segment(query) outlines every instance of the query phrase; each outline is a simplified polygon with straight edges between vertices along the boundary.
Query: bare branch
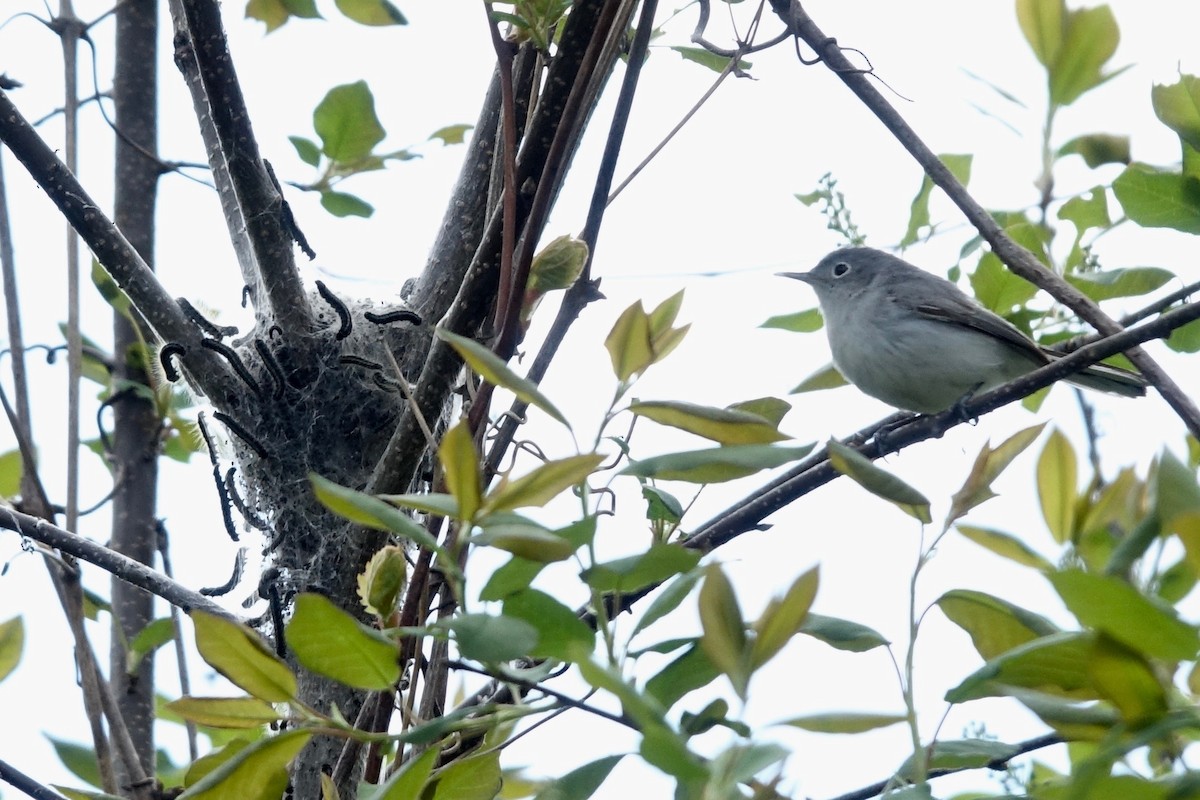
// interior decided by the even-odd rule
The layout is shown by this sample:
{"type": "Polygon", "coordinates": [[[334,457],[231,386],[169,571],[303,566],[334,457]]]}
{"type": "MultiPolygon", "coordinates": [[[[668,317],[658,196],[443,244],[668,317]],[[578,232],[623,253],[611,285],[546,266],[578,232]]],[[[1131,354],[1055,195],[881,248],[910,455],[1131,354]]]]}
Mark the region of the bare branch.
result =
{"type": "Polygon", "coordinates": [[[0,528],[11,530],[48,546],[62,551],[107,571],[119,578],[154,594],[187,612],[199,610],[234,621],[238,620],[213,602],[156,571],[88,539],[22,512],[6,508],[0,510],[0,528]]]}
{"type": "Polygon", "coordinates": [[[203,132],[210,120],[216,138],[205,142],[220,191],[223,187],[219,171],[226,171],[236,200],[237,218],[226,206],[226,216],[233,242],[246,235],[253,253],[251,270],[243,263],[243,279],[250,287],[264,286],[266,295],[255,292],[255,298],[266,296],[273,318],[286,333],[307,334],[313,327],[312,311],[294,260],[292,234],[286,223],[283,201],[261,157],[221,23],[219,4],[210,0],[190,0],[181,4],[171,3],[176,25],[176,62],[188,83],[203,132]]]}

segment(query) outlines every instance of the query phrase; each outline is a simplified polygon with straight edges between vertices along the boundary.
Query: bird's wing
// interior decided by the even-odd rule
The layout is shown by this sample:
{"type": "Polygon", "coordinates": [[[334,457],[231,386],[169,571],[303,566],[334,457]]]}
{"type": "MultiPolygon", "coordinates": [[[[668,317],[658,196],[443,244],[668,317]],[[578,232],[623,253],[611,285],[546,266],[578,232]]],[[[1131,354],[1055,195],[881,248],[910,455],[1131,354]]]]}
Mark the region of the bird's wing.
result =
{"type": "Polygon", "coordinates": [[[1047,358],[1038,345],[1008,321],[979,305],[960,292],[944,294],[936,305],[927,301],[917,301],[916,306],[917,311],[928,319],[974,329],[999,339],[1028,354],[1038,361],[1046,362],[1047,358]]]}

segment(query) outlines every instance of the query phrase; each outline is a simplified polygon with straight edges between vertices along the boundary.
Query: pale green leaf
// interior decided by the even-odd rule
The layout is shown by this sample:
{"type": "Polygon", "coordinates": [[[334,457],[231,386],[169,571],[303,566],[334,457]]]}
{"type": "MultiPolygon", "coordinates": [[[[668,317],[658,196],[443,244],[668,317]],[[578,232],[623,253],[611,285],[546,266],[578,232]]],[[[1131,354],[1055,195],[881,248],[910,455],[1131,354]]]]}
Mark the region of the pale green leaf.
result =
{"type": "Polygon", "coordinates": [[[789,588],[782,598],[773,599],[753,625],[755,636],[750,653],[750,665],[752,669],[758,669],[772,658],[800,631],[815,597],[819,583],[819,568],[813,567],[798,577],[789,588]]]}
{"type": "Polygon", "coordinates": [[[759,415],[747,412],[711,407],[680,401],[645,401],[632,403],[628,409],[636,415],[645,417],[661,424],[680,429],[726,445],[737,444],[766,444],[787,439],[775,426],[759,415]]]}
{"type": "Polygon", "coordinates": [[[254,697],[233,698],[184,697],[166,704],[166,708],[183,718],[195,723],[212,727],[237,729],[246,728],[259,728],[267,724],[277,721],[282,718],[272,705],[254,697]]]}
{"type": "Polygon", "coordinates": [[[1102,631],[1123,644],[1149,656],[1175,661],[1194,659],[1200,649],[1200,636],[1195,627],[1178,618],[1173,609],[1161,606],[1140,593],[1135,588],[1119,578],[1085,573],[1078,569],[1048,575],[1053,586],[1069,609],[1083,625],[1102,631]]]}
{"type": "Polygon", "coordinates": [[[664,455],[633,462],[621,472],[639,477],[663,480],[676,480],[694,483],[718,483],[744,477],[765,469],[771,469],[800,459],[812,452],[812,445],[797,447],[780,447],[769,445],[731,445],[664,455]]]}
{"type": "Polygon", "coordinates": [[[23,650],[24,640],[24,629],[22,617],[17,616],[0,623],[0,682],[9,675],[16,667],[20,661],[23,650]]]}
{"type": "Polygon", "coordinates": [[[313,112],[313,125],[321,141],[323,152],[334,162],[352,163],[368,156],[376,144],[383,140],[386,134],[375,112],[373,96],[366,82],[361,80],[354,83],[337,86],[329,90],[313,112]]]}
{"type": "Polygon", "coordinates": [[[857,712],[828,712],[792,718],[778,723],[819,733],[838,734],[855,734],[890,726],[904,721],[908,718],[903,714],[876,714],[857,712]]]}
{"type": "Polygon", "coordinates": [[[1075,531],[1075,514],[1077,495],[1077,465],[1075,453],[1068,439],[1057,429],[1052,431],[1046,442],[1037,464],[1037,487],[1043,517],[1050,532],[1056,541],[1061,544],[1070,540],[1075,531]]]}
{"type": "Polygon", "coordinates": [[[931,521],[929,501],[918,491],[897,477],[880,468],[856,451],[834,440],[830,440],[827,445],[831,464],[841,473],[850,478],[873,494],[892,503],[909,515],[926,524],[931,521]]]}
{"type": "Polygon", "coordinates": [[[259,634],[248,628],[221,617],[195,609],[190,614],[195,630],[197,648],[205,661],[241,689],[266,702],[286,702],[295,697],[297,690],[296,678],[288,667],[272,650],[259,634]]]}
{"type": "Polygon", "coordinates": [[[313,735],[310,730],[292,729],[250,744],[192,785],[180,796],[181,800],[273,800],[281,796],[288,783],[287,766],[313,735]]]}
{"type": "Polygon", "coordinates": [[[483,503],[483,514],[529,506],[540,507],[570,488],[583,482],[604,459],[602,455],[589,453],[543,463],[525,476],[511,481],[504,479],[488,494],[483,503]]]}
{"type": "Polygon", "coordinates": [[[1023,542],[1010,534],[989,528],[960,524],[956,526],[962,536],[998,555],[1023,565],[1048,572],[1054,568],[1053,564],[1023,542]]]}
{"type": "Polygon", "coordinates": [[[790,390],[789,394],[798,394],[837,388],[850,384],[832,363],[830,363],[807,377],[799,384],[790,390]]]}
{"type": "Polygon", "coordinates": [[[570,426],[563,414],[540,392],[535,383],[517,375],[497,356],[490,350],[471,339],[457,335],[440,328],[435,328],[435,335],[452,346],[469,367],[492,384],[510,391],[520,399],[539,408],[570,429],[570,426]]]}
{"type": "Polygon", "coordinates": [[[286,627],[286,641],[299,662],[308,670],[359,689],[386,690],[400,679],[399,652],[396,644],[381,633],[362,624],[321,594],[303,593],[296,597],[293,614],[286,627]]]}
{"type": "Polygon", "coordinates": [[[699,613],[703,632],[700,643],[704,652],[715,666],[729,678],[739,696],[744,699],[751,671],[748,667],[746,626],[731,584],[717,564],[712,564],[705,570],[705,578],[699,593],[699,613]]]}

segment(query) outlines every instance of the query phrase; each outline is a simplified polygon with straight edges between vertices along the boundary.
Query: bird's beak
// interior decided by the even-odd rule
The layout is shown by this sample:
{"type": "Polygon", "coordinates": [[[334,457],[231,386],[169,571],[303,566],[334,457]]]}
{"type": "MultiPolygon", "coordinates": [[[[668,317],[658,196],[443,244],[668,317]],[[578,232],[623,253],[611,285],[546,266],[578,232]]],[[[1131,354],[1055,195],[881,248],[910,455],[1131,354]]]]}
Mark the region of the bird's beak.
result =
{"type": "Polygon", "coordinates": [[[812,279],[810,273],[792,272],[782,272],[777,274],[777,276],[795,279],[806,283],[812,286],[812,279]]]}

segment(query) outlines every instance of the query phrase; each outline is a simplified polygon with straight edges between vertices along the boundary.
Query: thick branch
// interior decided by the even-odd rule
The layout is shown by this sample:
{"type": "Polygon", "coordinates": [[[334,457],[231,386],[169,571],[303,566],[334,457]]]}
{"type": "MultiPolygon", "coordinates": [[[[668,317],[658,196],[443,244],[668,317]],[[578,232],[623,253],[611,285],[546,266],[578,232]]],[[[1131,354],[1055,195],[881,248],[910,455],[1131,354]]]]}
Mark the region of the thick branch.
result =
{"type": "Polygon", "coordinates": [[[235,245],[247,235],[253,252],[254,275],[243,275],[248,285],[266,291],[256,293],[256,302],[263,303],[263,293],[275,321],[285,332],[307,334],[313,327],[312,311],[294,260],[292,233],[284,223],[282,198],[261,157],[221,23],[219,5],[211,0],[186,0],[172,4],[176,28],[176,61],[192,93],[202,132],[208,133],[206,147],[214,173],[220,180],[226,173],[236,199],[237,213],[233,213],[223,197],[231,238],[235,245]]]}
{"type": "Polygon", "coordinates": [[[106,570],[118,578],[152,593],[188,612],[199,610],[234,621],[238,620],[212,601],[172,580],[158,572],[92,541],[33,516],[11,509],[0,509],[0,528],[10,530],[106,570]]]}
{"type": "Polygon", "coordinates": [[[144,261],[116,227],[101,211],[77,180],[22,116],[4,92],[0,89],[0,140],[13,152],[82,238],[162,341],[177,341],[187,348],[186,361],[200,388],[211,397],[222,398],[228,394],[238,396],[243,392],[225,363],[213,353],[200,347],[201,332],[186,317],[158,281],[144,261]]]}
{"type": "MultiPolygon", "coordinates": [[[[1105,335],[1112,335],[1121,331],[1122,327],[1102,312],[1097,304],[1062,278],[1042,265],[1034,255],[1011,239],[984,208],[975,201],[961,184],[869,80],[869,74],[854,66],[842,53],[835,40],[821,31],[803,9],[799,0],[771,0],[772,6],[791,31],[815,50],[824,62],[885,125],[928,174],[931,180],[945,192],[989,244],[994,252],[1013,272],[1038,286],[1105,335]]],[[[1200,437],[1200,410],[1159,365],[1139,348],[1125,353],[1150,382],[1154,385],[1193,434],[1200,437]]]]}

